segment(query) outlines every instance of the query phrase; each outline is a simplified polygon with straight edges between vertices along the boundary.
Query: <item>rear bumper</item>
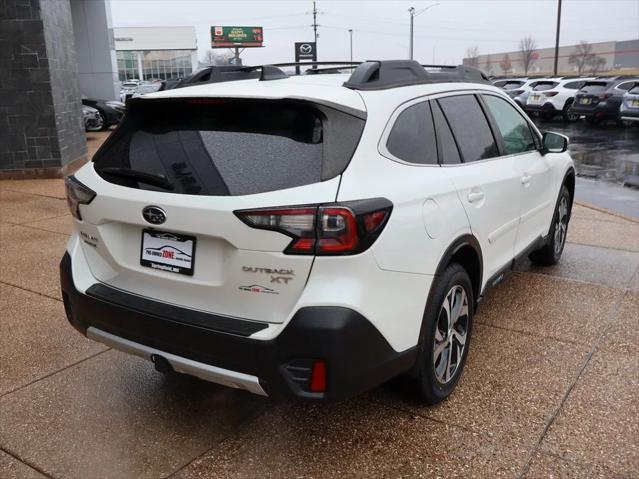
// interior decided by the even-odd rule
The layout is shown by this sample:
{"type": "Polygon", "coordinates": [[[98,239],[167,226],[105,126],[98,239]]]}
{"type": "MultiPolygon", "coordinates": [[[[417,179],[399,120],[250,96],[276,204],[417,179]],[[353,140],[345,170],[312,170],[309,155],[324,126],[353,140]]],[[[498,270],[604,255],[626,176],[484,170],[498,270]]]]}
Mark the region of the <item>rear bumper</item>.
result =
{"type": "Polygon", "coordinates": [[[370,321],[356,311],[343,307],[301,307],[279,335],[272,339],[262,340],[251,338],[253,328],[243,319],[193,316],[192,310],[170,306],[106,287],[107,294],[85,294],[76,289],[72,275],[71,258],[67,252],[60,263],[61,288],[68,320],[82,334],[121,350],[149,359],[161,355],[176,370],[229,386],[275,397],[296,397],[321,400],[342,400],[364,392],[411,368],[417,357],[417,347],[397,353],[370,321]],[[312,360],[324,360],[327,373],[326,392],[309,392],[312,360]]]}
{"type": "Polygon", "coordinates": [[[559,113],[559,112],[552,103],[548,102],[540,105],[533,105],[527,104],[525,108],[526,112],[532,112],[555,113],[559,113]]]}
{"type": "Polygon", "coordinates": [[[607,105],[603,105],[599,104],[593,108],[591,107],[582,107],[578,105],[573,104],[570,109],[570,113],[582,115],[588,117],[594,117],[605,118],[612,117],[616,118],[618,114],[618,104],[615,106],[607,105]]]}

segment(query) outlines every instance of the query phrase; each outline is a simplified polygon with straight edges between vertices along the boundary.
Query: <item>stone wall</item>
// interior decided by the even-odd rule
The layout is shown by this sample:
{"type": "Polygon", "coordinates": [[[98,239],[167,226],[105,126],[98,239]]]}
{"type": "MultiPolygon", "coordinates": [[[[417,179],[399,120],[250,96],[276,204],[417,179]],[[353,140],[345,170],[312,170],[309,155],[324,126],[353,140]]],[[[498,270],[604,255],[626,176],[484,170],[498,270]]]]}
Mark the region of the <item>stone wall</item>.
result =
{"type": "Polygon", "coordinates": [[[74,41],[69,0],[0,0],[0,173],[13,170],[24,170],[56,175],[66,164],[86,157],[86,144],[82,124],[81,101],[77,83],[74,41]]]}

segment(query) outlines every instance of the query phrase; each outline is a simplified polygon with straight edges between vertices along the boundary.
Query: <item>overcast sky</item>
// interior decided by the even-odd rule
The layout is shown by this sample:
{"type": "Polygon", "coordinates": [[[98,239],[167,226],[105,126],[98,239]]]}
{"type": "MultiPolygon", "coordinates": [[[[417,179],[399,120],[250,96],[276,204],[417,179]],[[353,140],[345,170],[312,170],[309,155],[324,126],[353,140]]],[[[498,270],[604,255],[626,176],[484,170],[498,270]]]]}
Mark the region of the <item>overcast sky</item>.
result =
{"type": "MultiPolygon", "coordinates": [[[[408,56],[409,7],[414,6],[417,10],[439,3],[415,18],[415,58],[423,63],[459,64],[467,48],[476,45],[482,54],[516,50],[520,38],[531,35],[540,47],[554,46],[557,0],[495,0],[371,1],[317,0],[319,32],[318,48],[319,60],[347,60],[349,56],[349,28],[353,30],[354,60],[404,58],[408,56]]],[[[244,64],[254,64],[293,61],[294,41],[312,41],[312,1],[298,0],[279,1],[155,0],[111,0],[113,27],[195,25],[200,58],[210,46],[210,25],[264,26],[264,48],[246,49],[242,55],[244,64]]],[[[593,42],[639,38],[639,0],[563,0],[561,44],[568,45],[584,40],[593,42]]]]}

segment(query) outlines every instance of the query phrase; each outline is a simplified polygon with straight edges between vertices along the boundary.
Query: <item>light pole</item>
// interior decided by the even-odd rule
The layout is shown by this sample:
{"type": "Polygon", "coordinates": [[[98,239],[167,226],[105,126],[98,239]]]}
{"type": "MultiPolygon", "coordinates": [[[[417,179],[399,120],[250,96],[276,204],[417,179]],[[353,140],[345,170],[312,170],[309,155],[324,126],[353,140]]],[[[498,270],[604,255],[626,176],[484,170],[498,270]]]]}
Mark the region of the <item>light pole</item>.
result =
{"type": "Polygon", "coordinates": [[[558,68],[558,64],[559,42],[560,34],[561,12],[562,0],[558,0],[557,21],[556,30],[556,34],[554,62],[554,76],[557,76],[558,68]]]}
{"type": "Polygon", "coordinates": [[[419,15],[423,13],[427,10],[441,4],[436,3],[419,10],[415,10],[415,8],[411,7],[408,9],[410,17],[410,29],[409,52],[409,59],[413,60],[413,54],[414,32],[414,18],[419,15]]]}
{"type": "Polygon", "coordinates": [[[350,29],[347,31],[349,32],[350,40],[350,61],[352,64],[353,60],[353,31],[354,30],[350,29]]]}

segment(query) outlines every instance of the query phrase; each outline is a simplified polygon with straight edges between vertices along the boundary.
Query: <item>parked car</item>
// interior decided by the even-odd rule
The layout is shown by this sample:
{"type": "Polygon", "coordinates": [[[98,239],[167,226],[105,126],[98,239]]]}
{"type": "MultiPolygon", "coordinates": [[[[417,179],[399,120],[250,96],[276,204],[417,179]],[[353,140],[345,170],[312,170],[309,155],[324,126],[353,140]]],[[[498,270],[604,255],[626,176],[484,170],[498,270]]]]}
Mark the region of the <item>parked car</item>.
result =
{"type": "Polygon", "coordinates": [[[540,80],[536,78],[525,80],[522,84],[514,88],[506,89],[504,90],[506,94],[510,96],[523,110],[526,105],[528,96],[530,92],[536,85],[540,80]]]}
{"type": "Polygon", "coordinates": [[[290,77],[274,66],[258,67],[260,79],[212,83],[149,94],[131,102],[125,120],[87,164],[66,180],[68,202],[75,228],[60,266],[62,295],[69,322],[87,337],[152,361],[160,372],[177,371],[262,395],[337,401],[361,393],[403,373],[414,380],[424,401],[433,405],[450,395],[462,373],[471,341],[474,315],[481,298],[525,257],[542,266],[556,263],[562,256],[574,194],[575,174],[566,136],[540,131],[499,88],[491,86],[481,71],[462,66],[428,71],[412,60],[364,62],[351,73],[290,77]]]}
{"type": "Polygon", "coordinates": [[[85,131],[98,131],[102,130],[103,126],[103,120],[98,110],[97,109],[84,105],[82,107],[83,119],[85,131]]]}
{"type": "Polygon", "coordinates": [[[571,107],[571,113],[585,117],[587,121],[594,124],[607,120],[613,120],[620,123],[619,114],[623,95],[631,89],[639,79],[639,77],[623,76],[609,78],[603,77],[586,82],[582,88],[576,93],[574,102],[571,107]]]}
{"type": "Polygon", "coordinates": [[[82,99],[82,104],[96,109],[102,117],[102,129],[106,131],[110,126],[119,124],[125,112],[125,105],[121,102],[113,100],[101,100],[84,97],[82,99]]]}
{"type": "Polygon", "coordinates": [[[639,79],[628,91],[628,92],[623,95],[619,113],[620,120],[633,123],[639,127],[639,79]]]}
{"type": "Polygon", "coordinates": [[[153,93],[160,90],[163,84],[159,82],[140,84],[135,92],[130,98],[135,98],[151,93],[153,93]]]}
{"type": "Polygon", "coordinates": [[[562,78],[537,81],[535,85],[530,92],[526,100],[525,109],[528,113],[539,114],[544,118],[549,119],[560,114],[564,121],[570,122],[579,120],[579,115],[570,112],[570,107],[574,100],[576,92],[591,78],[584,78],[564,77],[562,78]]]}
{"type": "Polygon", "coordinates": [[[137,89],[140,82],[139,80],[134,79],[132,80],[128,80],[122,83],[120,91],[120,102],[124,103],[134,94],[137,89]]]}

